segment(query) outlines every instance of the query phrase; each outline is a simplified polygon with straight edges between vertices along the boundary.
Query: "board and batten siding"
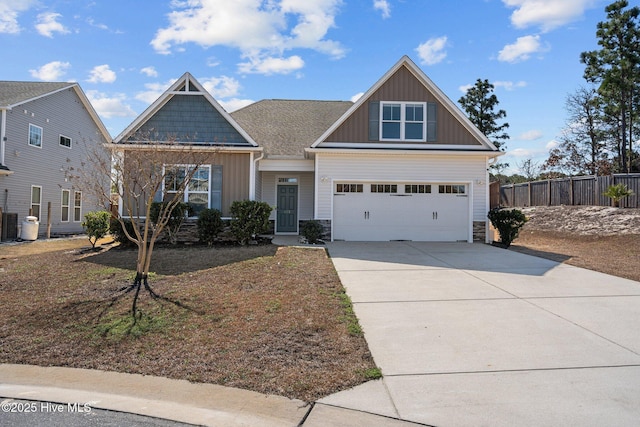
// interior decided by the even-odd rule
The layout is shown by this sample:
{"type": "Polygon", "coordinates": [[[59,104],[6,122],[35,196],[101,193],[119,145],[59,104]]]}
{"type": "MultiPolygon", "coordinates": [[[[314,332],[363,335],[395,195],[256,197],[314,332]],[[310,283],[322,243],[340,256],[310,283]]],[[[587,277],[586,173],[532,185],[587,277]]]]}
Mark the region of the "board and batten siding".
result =
{"type": "MultiPolygon", "coordinates": [[[[457,118],[453,116],[421,82],[404,65],[377,90],[340,126],[323,141],[328,142],[337,142],[348,143],[369,142],[369,103],[383,101],[412,102],[428,102],[437,104],[437,129],[435,141],[426,143],[422,142],[417,144],[476,145],[482,145],[457,118]]],[[[385,140],[384,144],[391,144],[385,140]]],[[[403,140],[403,144],[409,143],[403,140]]]]}
{"type": "MultiPolygon", "coordinates": [[[[314,218],[314,173],[310,172],[293,172],[289,173],[283,172],[260,172],[262,183],[262,197],[260,200],[265,202],[275,208],[277,204],[276,195],[277,179],[280,177],[287,177],[298,178],[298,220],[309,220],[314,218]]],[[[270,220],[276,220],[276,209],[271,212],[270,220]]]]}
{"type": "MultiPolygon", "coordinates": [[[[202,165],[222,165],[222,195],[221,208],[223,217],[230,217],[230,205],[237,200],[249,200],[249,186],[250,180],[249,169],[251,165],[251,157],[249,153],[238,153],[210,152],[208,153],[203,153],[201,158],[195,157],[192,160],[202,165]]],[[[179,164],[183,164],[185,161],[178,161],[176,157],[172,157],[172,152],[163,153],[161,162],[165,165],[179,164]]],[[[138,216],[144,216],[145,206],[141,204],[139,208],[138,216]]],[[[128,210],[124,207],[121,214],[128,217],[128,210]]],[[[125,166],[127,170],[134,169],[138,166],[125,166]]],[[[125,163],[134,165],[137,163],[127,163],[129,158],[125,156],[125,163]]],[[[145,195],[138,199],[144,200],[147,196],[145,195]]],[[[156,195],[159,201],[160,195],[156,195]]]]}
{"type": "Polygon", "coordinates": [[[334,154],[316,153],[317,180],[317,206],[316,219],[326,220],[332,219],[333,187],[337,181],[356,180],[353,182],[375,181],[381,183],[417,183],[421,182],[434,183],[464,183],[470,185],[469,192],[471,197],[473,221],[486,221],[488,209],[487,202],[487,160],[485,156],[453,156],[426,154],[405,155],[381,154],[334,154]]]}
{"type": "MultiPolygon", "coordinates": [[[[4,212],[17,213],[19,225],[28,214],[31,206],[31,185],[42,186],[41,211],[39,233],[45,234],[47,222],[47,204],[51,201],[51,233],[56,234],[81,233],[83,229],[80,223],[87,212],[103,208],[89,192],[83,190],[81,221],[73,222],[73,203],[74,191],[78,190],[69,180],[65,179],[65,170],[73,166],[77,171],[95,145],[107,142],[74,90],[70,88],[20,105],[6,112],[7,120],[5,154],[5,165],[14,173],[0,178],[0,204],[4,212]],[[62,189],[70,190],[71,200],[69,222],[62,222],[61,213],[62,189]],[[38,148],[29,145],[29,123],[42,128],[42,146],[38,148]],[[72,139],[72,147],[68,148],[59,144],[60,134],[72,139]]],[[[106,176],[104,185],[108,185],[106,176]]]]}

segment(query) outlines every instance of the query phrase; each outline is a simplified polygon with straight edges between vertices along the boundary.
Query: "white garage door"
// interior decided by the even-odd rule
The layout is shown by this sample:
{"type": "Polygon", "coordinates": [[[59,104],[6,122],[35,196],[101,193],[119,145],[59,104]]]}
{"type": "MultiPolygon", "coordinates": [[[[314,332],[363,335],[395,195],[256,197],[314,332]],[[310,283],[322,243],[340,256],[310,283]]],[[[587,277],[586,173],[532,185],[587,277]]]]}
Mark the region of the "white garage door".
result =
{"type": "Polygon", "coordinates": [[[469,237],[469,198],[467,185],[460,184],[400,183],[382,183],[370,182],[366,183],[340,182],[334,184],[333,209],[333,219],[332,224],[334,240],[361,241],[379,241],[402,240],[425,241],[467,241],[469,237]]]}

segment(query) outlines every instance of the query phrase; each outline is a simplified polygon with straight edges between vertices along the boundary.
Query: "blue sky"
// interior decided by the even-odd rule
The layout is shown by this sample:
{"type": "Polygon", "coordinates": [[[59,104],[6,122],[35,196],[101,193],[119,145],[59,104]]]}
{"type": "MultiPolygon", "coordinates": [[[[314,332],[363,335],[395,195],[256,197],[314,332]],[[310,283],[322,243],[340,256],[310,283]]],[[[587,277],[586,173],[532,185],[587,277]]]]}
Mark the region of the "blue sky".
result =
{"type": "Polygon", "coordinates": [[[606,19],[604,9],[611,0],[261,0],[100,0],[0,0],[0,41],[4,50],[0,80],[78,81],[112,135],[116,136],[176,79],[189,70],[229,112],[255,101],[271,98],[335,100],[350,100],[370,87],[406,53],[455,102],[478,78],[490,80],[510,123],[506,160],[515,170],[517,164],[529,158],[542,162],[566,123],[565,97],[584,83],[580,52],[597,48],[595,33],[597,23],[606,19]]]}

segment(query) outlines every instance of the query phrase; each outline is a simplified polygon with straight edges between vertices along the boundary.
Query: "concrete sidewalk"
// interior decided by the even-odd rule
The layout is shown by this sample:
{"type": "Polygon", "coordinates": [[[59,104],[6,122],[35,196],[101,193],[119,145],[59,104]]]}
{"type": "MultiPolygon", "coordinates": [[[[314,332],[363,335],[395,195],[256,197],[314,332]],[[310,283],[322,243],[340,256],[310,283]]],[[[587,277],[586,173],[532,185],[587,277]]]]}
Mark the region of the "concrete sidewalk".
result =
{"type": "Polygon", "coordinates": [[[399,242],[377,243],[334,242],[327,245],[339,275],[352,301],[375,361],[382,371],[385,378],[320,399],[320,403],[436,426],[603,426],[638,426],[640,418],[640,283],[480,244],[399,242]]]}

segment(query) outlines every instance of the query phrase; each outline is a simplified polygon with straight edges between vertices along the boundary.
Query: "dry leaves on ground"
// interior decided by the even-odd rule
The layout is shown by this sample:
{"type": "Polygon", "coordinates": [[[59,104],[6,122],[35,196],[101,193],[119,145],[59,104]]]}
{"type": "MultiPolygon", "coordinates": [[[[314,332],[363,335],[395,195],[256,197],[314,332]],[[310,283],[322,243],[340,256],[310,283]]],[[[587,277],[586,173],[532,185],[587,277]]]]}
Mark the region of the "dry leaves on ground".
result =
{"type": "Polygon", "coordinates": [[[124,293],[135,273],[135,251],[116,248],[88,256],[71,249],[22,256],[8,248],[0,256],[0,362],[75,367],[154,375],[237,387],[310,401],[366,381],[368,372],[375,367],[362,334],[354,334],[353,323],[340,281],[324,249],[267,246],[208,248],[203,247],[157,248],[154,256],[151,281],[154,290],[166,300],[155,300],[141,291],[139,305],[144,315],[129,334],[132,293],[124,293]]]}

